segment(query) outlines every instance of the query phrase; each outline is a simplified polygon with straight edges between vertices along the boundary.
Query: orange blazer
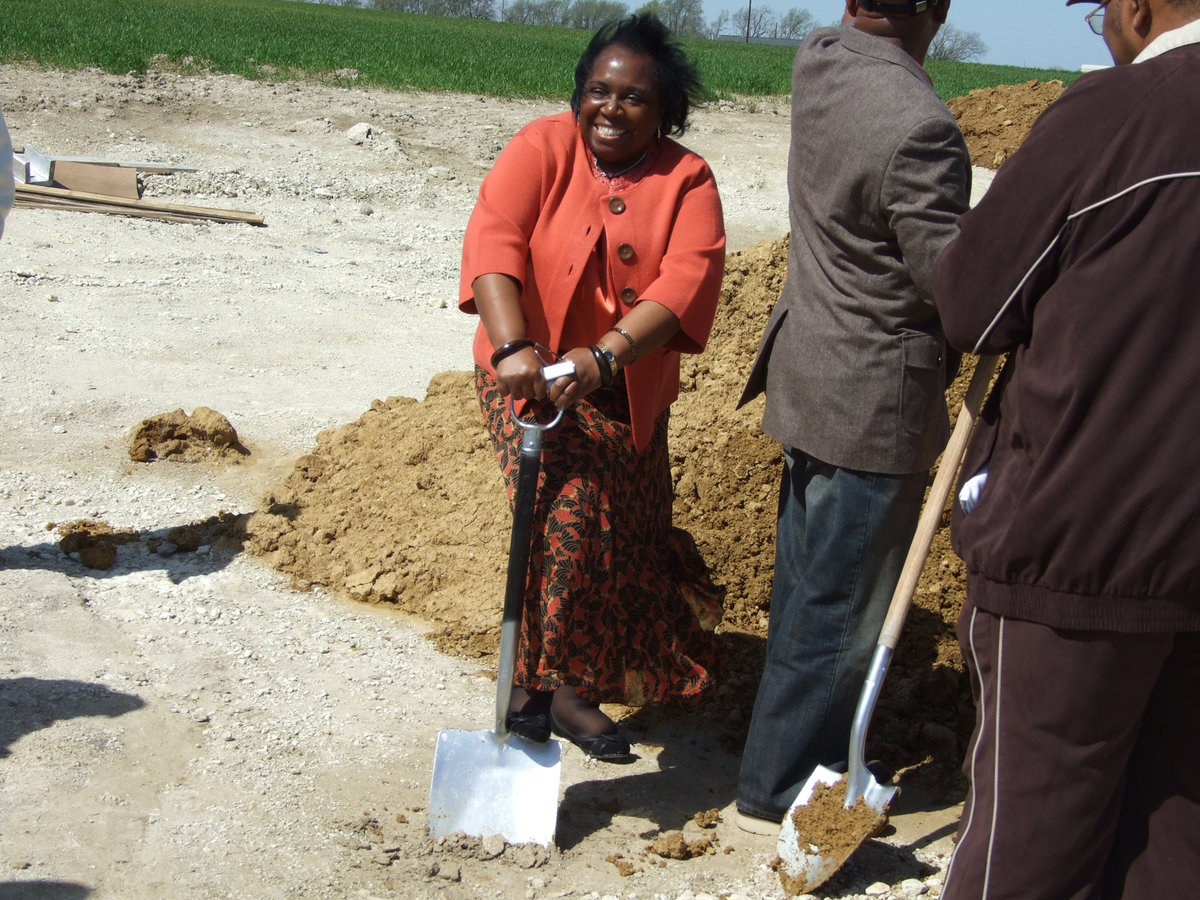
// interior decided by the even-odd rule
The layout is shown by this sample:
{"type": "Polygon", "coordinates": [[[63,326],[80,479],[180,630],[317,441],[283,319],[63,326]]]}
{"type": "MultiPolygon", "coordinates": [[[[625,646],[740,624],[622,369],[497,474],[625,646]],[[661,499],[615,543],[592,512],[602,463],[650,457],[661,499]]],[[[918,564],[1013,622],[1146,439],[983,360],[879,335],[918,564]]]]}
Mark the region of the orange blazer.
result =
{"type": "MultiPolygon", "coordinates": [[[[682,329],[664,347],[639,358],[625,370],[635,445],[643,450],[652,434],[654,420],[679,396],[679,354],[703,351],[713,322],[724,270],[725,238],[721,205],[713,173],[700,157],[670,139],[658,139],[657,155],[637,183],[618,182],[615,187],[593,175],[591,158],[571,112],[538,119],[523,128],[503,150],[483,183],[463,243],[459,306],[464,312],[476,313],[471,284],[482,274],[506,274],[519,282],[527,336],[558,352],[567,348],[558,346],[570,303],[582,287],[586,298],[594,295],[593,285],[580,285],[588,260],[603,234],[608,281],[617,308],[614,322],[641,300],[650,299],[672,310],[682,329]]],[[[481,322],[472,348],[476,363],[489,372],[492,347],[481,322]]]]}

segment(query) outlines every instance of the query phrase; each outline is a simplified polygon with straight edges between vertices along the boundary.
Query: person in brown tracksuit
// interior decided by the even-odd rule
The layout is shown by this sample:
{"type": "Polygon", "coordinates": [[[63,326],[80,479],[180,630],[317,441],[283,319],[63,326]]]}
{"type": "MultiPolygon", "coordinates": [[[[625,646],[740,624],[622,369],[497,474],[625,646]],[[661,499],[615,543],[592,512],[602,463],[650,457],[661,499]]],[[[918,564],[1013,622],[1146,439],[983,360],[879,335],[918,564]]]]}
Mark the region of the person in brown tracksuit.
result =
{"type": "Polygon", "coordinates": [[[968,600],[958,627],[976,701],[976,728],[963,766],[971,782],[943,900],[1195,897],[1200,873],[1200,715],[1200,483],[1194,473],[1200,458],[1200,302],[1200,0],[1110,0],[1088,15],[1118,66],[1081,77],[1042,115],[1021,148],[1005,165],[935,266],[934,296],[948,341],[966,352],[1009,355],[968,452],[953,528],[955,546],[968,565],[968,600]]]}

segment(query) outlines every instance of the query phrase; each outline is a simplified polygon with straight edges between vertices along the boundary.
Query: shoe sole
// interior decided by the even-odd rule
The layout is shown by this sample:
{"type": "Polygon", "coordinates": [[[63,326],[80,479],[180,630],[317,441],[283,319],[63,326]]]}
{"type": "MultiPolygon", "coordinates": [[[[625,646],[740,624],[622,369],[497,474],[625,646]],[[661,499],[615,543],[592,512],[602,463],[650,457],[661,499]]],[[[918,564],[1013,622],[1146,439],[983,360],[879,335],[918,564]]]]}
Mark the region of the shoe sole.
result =
{"type": "Polygon", "coordinates": [[[747,833],[764,836],[778,836],[781,829],[781,824],[773,821],[738,812],[735,817],[735,821],[739,829],[747,833]]]}

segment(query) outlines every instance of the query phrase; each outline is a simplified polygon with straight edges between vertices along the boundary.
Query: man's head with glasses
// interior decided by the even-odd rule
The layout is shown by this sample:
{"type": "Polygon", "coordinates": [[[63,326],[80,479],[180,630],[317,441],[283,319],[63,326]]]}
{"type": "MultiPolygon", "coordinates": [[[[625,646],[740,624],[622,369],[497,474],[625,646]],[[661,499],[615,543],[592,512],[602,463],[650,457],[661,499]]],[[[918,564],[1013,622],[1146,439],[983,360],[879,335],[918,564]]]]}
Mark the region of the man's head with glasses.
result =
{"type": "Polygon", "coordinates": [[[1163,34],[1173,31],[1200,19],[1200,0],[1066,0],[1066,4],[1089,3],[1096,7],[1084,17],[1093,33],[1103,37],[1115,63],[1119,65],[1133,62],[1145,48],[1163,34]]]}

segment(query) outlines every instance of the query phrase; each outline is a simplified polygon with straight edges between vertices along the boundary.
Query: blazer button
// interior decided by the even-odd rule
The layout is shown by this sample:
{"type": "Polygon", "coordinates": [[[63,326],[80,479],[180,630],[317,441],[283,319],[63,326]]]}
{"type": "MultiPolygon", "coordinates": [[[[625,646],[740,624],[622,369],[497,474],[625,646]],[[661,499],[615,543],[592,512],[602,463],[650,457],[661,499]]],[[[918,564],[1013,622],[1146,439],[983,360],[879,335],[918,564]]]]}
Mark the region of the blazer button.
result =
{"type": "Polygon", "coordinates": [[[633,246],[627,243],[623,243],[619,245],[617,252],[620,259],[626,262],[630,261],[635,255],[633,246]]]}
{"type": "Polygon", "coordinates": [[[619,215],[625,212],[626,208],[625,202],[619,197],[612,197],[609,201],[609,208],[612,213],[619,215]]]}
{"type": "Polygon", "coordinates": [[[620,295],[620,299],[627,305],[633,305],[637,299],[638,294],[636,290],[630,287],[628,287],[621,290],[620,295]]]}

